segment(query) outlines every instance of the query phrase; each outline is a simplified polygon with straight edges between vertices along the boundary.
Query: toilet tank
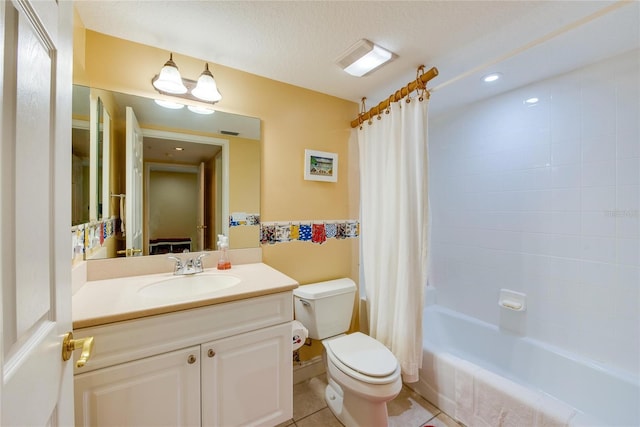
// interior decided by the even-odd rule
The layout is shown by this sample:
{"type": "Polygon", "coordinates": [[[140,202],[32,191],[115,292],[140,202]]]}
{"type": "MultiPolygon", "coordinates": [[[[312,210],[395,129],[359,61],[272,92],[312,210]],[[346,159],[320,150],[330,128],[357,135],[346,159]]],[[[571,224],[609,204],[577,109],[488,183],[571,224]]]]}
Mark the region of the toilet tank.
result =
{"type": "Polygon", "coordinates": [[[348,330],[351,322],[356,286],[354,282],[348,278],[339,279],[305,285],[299,287],[293,291],[295,316],[309,331],[309,338],[320,340],[344,333],[348,330]]]}

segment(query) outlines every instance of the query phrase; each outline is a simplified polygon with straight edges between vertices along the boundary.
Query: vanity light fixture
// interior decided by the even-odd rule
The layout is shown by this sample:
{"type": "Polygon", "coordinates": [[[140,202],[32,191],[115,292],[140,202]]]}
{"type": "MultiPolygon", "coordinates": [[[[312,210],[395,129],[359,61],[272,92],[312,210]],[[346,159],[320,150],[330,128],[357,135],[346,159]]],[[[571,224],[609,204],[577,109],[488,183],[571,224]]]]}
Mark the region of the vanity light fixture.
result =
{"type": "Polygon", "coordinates": [[[361,77],[371,72],[387,62],[395,58],[395,54],[365,39],[362,39],[352,46],[336,60],[336,63],[342,67],[347,73],[357,77],[361,77]]]}
{"type": "Polygon", "coordinates": [[[208,63],[205,63],[205,70],[203,71],[198,79],[196,86],[191,92],[194,96],[202,100],[212,102],[217,102],[223,98],[217,88],[217,85],[214,78],[212,74],[209,70],[208,63]]]}
{"type": "Polygon", "coordinates": [[[196,101],[214,104],[222,99],[213,75],[209,69],[208,63],[205,64],[205,68],[199,77],[197,81],[182,78],[175,63],[172,58],[172,54],[170,54],[170,58],[163,67],[159,75],[154,76],[152,80],[152,84],[157,91],[164,95],[168,95],[196,101]]]}
{"type": "Polygon", "coordinates": [[[170,57],[161,70],[159,75],[152,80],[153,85],[157,90],[171,94],[183,94],[187,92],[187,88],[183,82],[177,66],[172,58],[172,53],[170,53],[170,57]]]}

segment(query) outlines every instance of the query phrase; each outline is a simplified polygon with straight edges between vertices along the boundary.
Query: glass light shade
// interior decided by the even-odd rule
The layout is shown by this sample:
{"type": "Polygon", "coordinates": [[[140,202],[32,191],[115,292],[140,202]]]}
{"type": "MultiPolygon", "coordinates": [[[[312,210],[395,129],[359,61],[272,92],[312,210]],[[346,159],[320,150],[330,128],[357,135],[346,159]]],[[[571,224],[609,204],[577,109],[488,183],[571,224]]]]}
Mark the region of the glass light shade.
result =
{"type": "Polygon", "coordinates": [[[157,79],[153,82],[153,86],[160,91],[173,94],[183,94],[187,92],[187,89],[183,82],[176,64],[172,61],[172,53],[169,60],[164,65],[157,79]]]}
{"type": "Polygon", "coordinates": [[[368,73],[393,58],[393,54],[390,52],[374,44],[372,49],[365,55],[360,58],[344,69],[348,73],[356,77],[360,77],[368,73]]]}
{"type": "Polygon", "coordinates": [[[191,91],[192,95],[202,100],[212,102],[217,102],[223,98],[217,88],[217,85],[211,72],[209,71],[208,64],[206,64],[205,69],[202,73],[198,79],[196,87],[191,91]]]}
{"type": "Polygon", "coordinates": [[[170,109],[180,109],[184,107],[184,104],[182,104],[170,101],[157,99],[154,99],[154,102],[160,106],[170,109]]]}
{"type": "Polygon", "coordinates": [[[186,106],[191,112],[199,114],[207,115],[215,113],[215,110],[209,108],[191,105],[186,106]]]}

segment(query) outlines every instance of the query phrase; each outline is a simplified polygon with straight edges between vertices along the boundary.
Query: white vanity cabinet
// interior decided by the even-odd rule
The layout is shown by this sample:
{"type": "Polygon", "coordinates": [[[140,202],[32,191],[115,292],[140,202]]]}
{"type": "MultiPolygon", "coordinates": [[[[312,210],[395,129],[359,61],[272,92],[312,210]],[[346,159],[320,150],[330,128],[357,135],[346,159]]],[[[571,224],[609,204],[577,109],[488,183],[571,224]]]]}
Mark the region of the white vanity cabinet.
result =
{"type": "Polygon", "coordinates": [[[76,426],[222,426],[274,426],[292,418],[291,322],[293,318],[292,295],[290,291],[160,315],[74,330],[75,337],[95,336],[94,354],[85,367],[74,370],[76,426]]]}
{"type": "Polygon", "coordinates": [[[292,371],[291,358],[291,325],[285,324],[210,342],[201,346],[202,374],[202,426],[225,426],[274,425],[292,418],[291,414],[284,414],[283,410],[292,398],[292,377],[283,371],[292,371]]]}
{"type": "Polygon", "coordinates": [[[200,426],[200,379],[200,347],[196,346],[164,354],[100,369],[84,374],[76,375],[74,381],[75,392],[76,426],[200,426]]]}

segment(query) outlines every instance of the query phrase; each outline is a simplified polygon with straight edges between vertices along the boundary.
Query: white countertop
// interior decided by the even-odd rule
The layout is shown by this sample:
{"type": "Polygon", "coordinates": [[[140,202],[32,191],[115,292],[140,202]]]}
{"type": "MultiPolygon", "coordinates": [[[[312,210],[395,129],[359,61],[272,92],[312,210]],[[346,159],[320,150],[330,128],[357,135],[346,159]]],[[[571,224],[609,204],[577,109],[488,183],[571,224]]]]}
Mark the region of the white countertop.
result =
{"type": "Polygon", "coordinates": [[[292,290],[298,287],[298,283],[293,279],[263,263],[235,265],[230,270],[204,269],[205,273],[212,274],[231,275],[240,278],[241,282],[233,287],[199,295],[172,298],[168,300],[144,297],[137,292],[142,288],[155,282],[176,277],[171,273],[163,273],[90,281],[86,282],[72,297],[72,311],[73,329],[97,326],[105,324],[200,307],[292,290]]]}

